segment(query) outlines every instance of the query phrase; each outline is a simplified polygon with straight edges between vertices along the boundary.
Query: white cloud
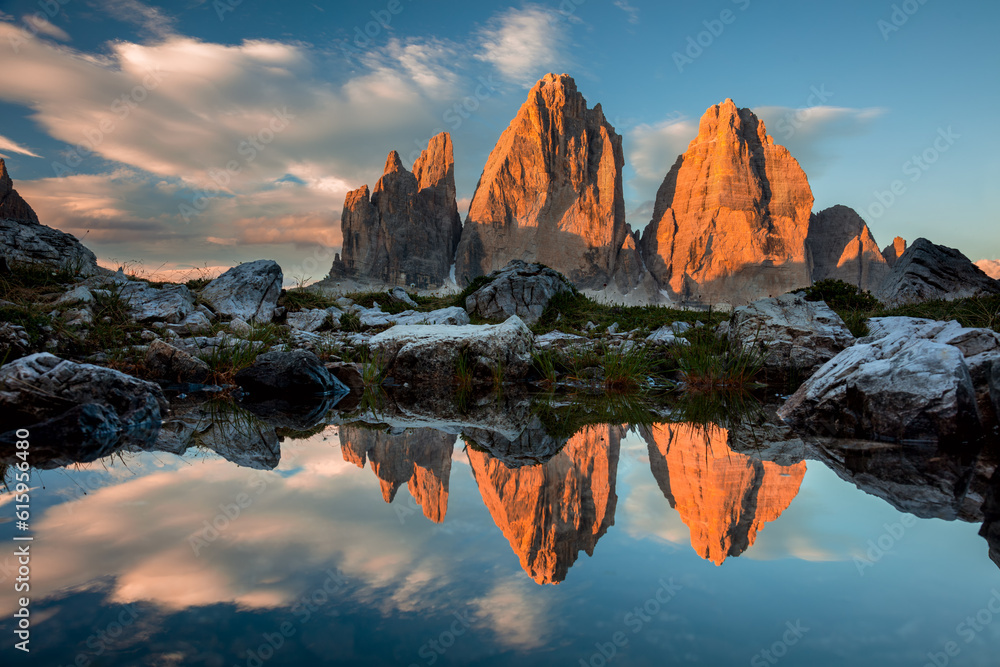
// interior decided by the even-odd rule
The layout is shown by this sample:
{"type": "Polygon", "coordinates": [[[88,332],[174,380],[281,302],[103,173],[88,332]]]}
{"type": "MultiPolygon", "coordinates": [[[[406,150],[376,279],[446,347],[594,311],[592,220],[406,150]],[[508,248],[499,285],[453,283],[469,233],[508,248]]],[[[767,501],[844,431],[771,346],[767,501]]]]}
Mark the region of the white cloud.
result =
{"type": "Polygon", "coordinates": [[[174,23],[173,17],[167,16],[160,9],[146,5],[138,0],[99,0],[91,5],[103,11],[112,17],[132,24],[144,30],[154,36],[162,38],[172,34],[174,23]]]}
{"type": "Polygon", "coordinates": [[[567,40],[566,24],[559,13],[537,5],[526,5],[521,9],[511,8],[491,20],[489,26],[481,32],[481,51],[476,58],[492,63],[506,79],[529,87],[543,74],[554,69],[556,65],[566,60],[562,52],[567,40]]]}
{"type": "Polygon", "coordinates": [[[620,9],[627,14],[629,23],[634,24],[639,24],[639,9],[633,6],[626,0],[615,0],[614,6],[620,9]]]}
{"type": "Polygon", "coordinates": [[[1000,279],[1000,260],[983,259],[976,262],[976,265],[991,277],[996,279],[1000,279]]]}
{"type": "Polygon", "coordinates": [[[39,13],[27,15],[23,17],[24,24],[30,25],[35,32],[63,41],[69,41],[70,37],[65,31],[52,23],[39,13]]]}
{"type": "MultiPolygon", "coordinates": [[[[697,123],[680,115],[675,114],[655,124],[641,124],[631,129],[625,136],[625,150],[628,162],[636,174],[629,184],[637,191],[639,202],[648,202],[654,199],[657,190],[669,170],[679,155],[683,153],[692,139],[697,136],[698,128],[697,123]]],[[[636,219],[632,221],[632,227],[645,224],[649,219],[636,219]]]]}
{"type": "Polygon", "coordinates": [[[9,157],[4,151],[8,153],[16,153],[38,158],[42,157],[22,146],[6,136],[0,135],[0,157],[9,157]]]}

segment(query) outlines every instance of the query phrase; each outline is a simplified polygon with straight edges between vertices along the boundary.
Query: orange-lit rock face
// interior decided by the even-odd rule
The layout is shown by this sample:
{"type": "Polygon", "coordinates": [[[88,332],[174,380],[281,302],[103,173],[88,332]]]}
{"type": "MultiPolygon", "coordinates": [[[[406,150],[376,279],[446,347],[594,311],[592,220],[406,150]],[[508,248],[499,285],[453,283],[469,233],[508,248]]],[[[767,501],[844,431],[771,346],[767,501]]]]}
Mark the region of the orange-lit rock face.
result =
{"type": "Polygon", "coordinates": [[[436,523],[442,522],[447,511],[449,477],[455,436],[430,429],[410,429],[399,435],[347,426],[341,426],[340,431],[341,450],[344,460],[363,468],[367,458],[380,483],[383,497],[387,503],[392,503],[400,486],[407,484],[411,495],[421,507],[425,516],[436,523]]]}
{"type": "Polygon", "coordinates": [[[622,188],[623,155],[621,138],[606,120],[599,104],[591,110],[570,76],[548,74],[537,83],[491,153],[474,195],[456,258],[456,275],[460,284],[503,267],[512,259],[543,262],[582,286],[600,285],[609,281],[627,233],[622,188]]]}
{"type": "Polygon", "coordinates": [[[680,300],[741,305],[759,298],[778,295],[810,283],[805,243],[814,199],[805,174],[786,148],[775,144],[762,123],[749,109],[739,109],[729,99],[708,109],[700,121],[699,133],[668,173],[656,196],[652,221],[644,231],[640,246],[644,261],[662,287],[680,300]]]}
{"type": "Polygon", "coordinates": [[[560,452],[544,464],[511,469],[486,453],[471,449],[467,450],[475,479],[487,508],[520,560],[522,568],[539,584],[562,582],[581,549],[591,556],[598,541],[613,523],[617,499],[615,488],[620,439],[620,427],[592,426],[574,435],[560,452]]]}
{"type": "Polygon", "coordinates": [[[643,429],[643,436],[647,441],[652,472],[665,496],[690,531],[691,545],[701,557],[719,565],[729,556],[738,556],[751,546],[763,525],[778,518],[796,496],[806,470],[805,461],[787,467],[734,452],[728,446],[728,430],[715,427],[704,427],[691,424],[665,424],[643,429]]]}

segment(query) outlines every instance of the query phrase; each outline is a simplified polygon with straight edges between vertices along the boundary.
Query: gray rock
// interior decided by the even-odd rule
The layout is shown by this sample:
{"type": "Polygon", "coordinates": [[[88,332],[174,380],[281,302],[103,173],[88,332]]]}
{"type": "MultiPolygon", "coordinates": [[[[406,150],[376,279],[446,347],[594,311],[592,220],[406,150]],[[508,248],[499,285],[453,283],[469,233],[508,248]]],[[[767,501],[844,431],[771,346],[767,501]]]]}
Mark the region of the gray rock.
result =
{"type": "Polygon", "coordinates": [[[93,322],[93,312],[87,308],[80,308],[78,309],[70,309],[65,312],[65,318],[67,326],[90,326],[93,322]]]}
{"type": "Polygon", "coordinates": [[[246,321],[239,317],[235,317],[229,322],[228,326],[229,330],[235,335],[241,337],[245,337],[250,335],[252,330],[251,326],[246,321]]]}
{"type": "MultiPolygon", "coordinates": [[[[45,469],[66,466],[79,462],[89,462],[111,454],[119,448],[123,424],[114,410],[102,404],[88,403],[75,406],[65,412],[30,427],[32,446],[30,452],[31,462],[34,467],[45,469]]],[[[0,435],[0,443],[12,447],[17,439],[15,429],[0,435]]]]}
{"type": "Polygon", "coordinates": [[[811,277],[814,282],[826,279],[838,279],[864,290],[869,291],[878,288],[891,269],[875,241],[867,225],[857,212],[847,206],[837,205],[811,216],[806,243],[807,250],[812,259],[811,277]]]}
{"type": "Polygon", "coordinates": [[[305,311],[288,313],[286,321],[289,326],[296,330],[308,332],[314,332],[321,328],[329,315],[327,311],[322,309],[313,309],[305,311]]]}
{"type": "Polygon", "coordinates": [[[133,317],[139,322],[161,321],[173,324],[177,324],[185,320],[191,313],[196,312],[194,295],[185,285],[168,285],[161,288],[154,288],[143,282],[131,281],[121,286],[120,293],[121,298],[126,301],[133,317]]]}
{"type": "Polygon", "coordinates": [[[86,286],[81,284],[76,286],[61,296],[55,303],[56,305],[69,304],[88,304],[94,302],[94,296],[86,286]]]}
{"type": "Polygon", "coordinates": [[[777,370],[798,369],[810,374],[826,362],[854,343],[854,338],[840,317],[822,301],[807,301],[803,295],[790,293],[779,297],[762,299],[734,310],[729,322],[729,342],[746,347],[759,342],[766,346],[765,366],[777,370]]]}
{"type": "Polygon", "coordinates": [[[334,306],[326,308],[326,314],[331,318],[331,323],[335,326],[339,325],[341,318],[344,314],[344,311],[334,306]]]}
{"type": "Polygon", "coordinates": [[[920,237],[901,256],[879,288],[874,292],[874,296],[887,305],[892,307],[932,300],[953,300],[963,298],[1000,294],[1000,282],[991,278],[958,250],[934,244],[920,237]]]}
{"type": "Polygon", "coordinates": [[[417,304],[402,287],[394,287],[388,292],[391,297],[406,304],[412,308],[416,308],[417,304]]]}
{"type": "Polygon", "coordinates": [[[146,369],[151,377],[162,380],[200,384],[206,381],[211,371],[207,363],[161,340],[155,340],[150,345],[147,351],[145,362],[146,369]]]}
{"type": "Polygon", "coordinates": [[[906,330],[901,330],[874,340],[863,339],[825,364],[795,392],[778,411],[778,415],[799,432],[834,437],[897,441],[915,440],[945,442],[972,439],[979,435],[981,428],[975,388],[964,355],[957,347],[927,339],[913,339],[906,330]]]}
{"type": "Polygon", "coordinates": [[[350,392],[340,381],[333,377],[315,354],[302,350],[269,352],[259,356],[252,366],[237,373],[234,379],[236,383],[247,392],[264,396],[278,394],[285,396],[303,396],[325,394],[346,394],[350,392]]]}
{"type": "MultiPolygon", "coordinates": [[[[24,327],[7,322],[2,322],[0,325],[0,350],[5,350],[9,361],[26,354],[30,348],[30,339],[24,327]]],[[[0,357],[0,363],[4,360],[0,357]]]]}
{"type": "Polygon", "coordinates": [[[161,415],[165,414],[168,406],[159,386],[108,368],[62,360],[51,354],[39,352],[0,367],[0,409],[8,423],[30,425],[57,417],[75,406],[91,403],[102,405],[114,411],[121,424],[120,436],[124,444],[142,444],[155,439],[160,427],[161,415]]]}
{"type": "Polygon", "coordinates": [[[388,374],[398,382],[420,382],[448,386],[454,378],[459,356],[465,354],[475,382],[491,382],[493,369],[502,364],[506,378],[514,379],[524,377],[531,366],[534,341],[531,332],[518,316],[512,316],[501,325],[397,325],[371,339],[370,346],[387,360],[388,374]]]}
{"type": "Polygon", "coordinates": [[[479,448],[487,451],[493,457],[501,460],[507,468],[517,468],[545,463],[560,451],[566,444],[568,438],[556,438],[547,433],[538,416],[533,416],[528,424],[520,434],[512,439],[502,432],[481,428],[467,427],[462,430],[462,434],[479,448]]]}
{"type": "MultiPolygon", "coordinates": [[[[675,345],[689,346],[692,343],[679,335],[674,325],[687,323],[676,322],[670,325],[666,325],[652,332],[645,340],[648,345],[653,345],[665,347],[675,345]]],[[[691,329],[690,324],[686,328],[691,329]]]]}
{"type": "Polygon", "coordinates": [[[199,295],[217,314],[230,317],[238,317],[247,321],[271,322],[282,287],[283,276],[280,266],[272,260],[258,260],[233,267],[207,285],[199,295]]]}
{"type": "Polygon", "coordinates": [[[512,260],[507,266],[489,276],[490,282],[467,297],[465,307],[470,314],[476,314],[483,318],[495,320],[504,320],[515,314],[527,324],[534,324],[541,316],[549,302],[556,294],[573,291],[571,285],[556,271],[537,264],[529,264],[520,260],[512,260]]]}
{"type": "Polygon", "coordinates": [[[358,308],[358,313],[361,324],[369,327],[399,325],[466,325],[470,323],[469,315],[464,309],[457,307],[451,307],[423,313],[410,310],[395,314],[384,313],[376,302],[372,308],[358,308]]]}

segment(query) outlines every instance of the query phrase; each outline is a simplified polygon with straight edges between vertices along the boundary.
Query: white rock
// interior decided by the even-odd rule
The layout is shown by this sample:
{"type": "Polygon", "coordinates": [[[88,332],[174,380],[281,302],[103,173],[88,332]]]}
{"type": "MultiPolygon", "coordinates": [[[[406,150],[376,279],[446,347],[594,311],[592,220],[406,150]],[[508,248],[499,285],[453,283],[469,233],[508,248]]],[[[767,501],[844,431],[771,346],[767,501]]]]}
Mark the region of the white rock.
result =
{"type": "MultiPolygon", "coordinates": [[[[690,346],[690,341],[678,335],[673,325],[666,325],[654,331],[645,339],[647,344],[651,345],[668,346],[675,345],[690,346]]],[[[673,323],[677,325],[683,323],[673,323]]]]}
{"type": "Polygon", "coordinates": [[[412,308],[416,308],[417,304],[402,287],[393,287],[388,294],[397,300],[406,304],[412,308]]]}
{"type": "Polygon", "coordinates": [[[314,332],[322,327],[328,316],[328,311],[321,309],[312,309],[304,311],[291,313],[287,315],[286,323],[292,328],[299,331],[314,332]]]}
{"type": "Polygon", "coordinates": [[[168,285],[161,288],[154,288],[145,283],[132,281],[121,286],[120,297],[127,302],[131,314],[135,320],[141,322],[160,321],[177,324],[183,321],[190,313],[195,312],[195,301],[193,293],[184,285],[168,285]]]}
{"type": "Polygon", "coordinates": [[[807,301],[803,295],[790,293],[779,297],[762,299],[736,309],[730,319],[729,340],[746,347],[761,341],[767,348],[766,366],[778,369],[798,369],[810,374],[824,363],[854,343],[854,338],[840,317],[822,301],[807,301]]]}
{"type": "Polygon", "coordinates": [[[86,286],[81,284],[68,291],[55,302],[56,305],[81,303],[88,304],[94,302],[94,296],[86,286]]]}
{"type": "Polygon", "coordinates": [[[200,295],[217,314],[232,317],[239,317],[247,321],[270,322],[272,318],[282,286],[283,276],[280,266],[272,260],[259,260],[235,266],[211,282],[202,290],[200,295]]]}
{"type": "Polygon", "coordinates": [[[251,326],[244,320],[238,317],[235,317],[229,322],[228,327],[230,332],[239,337],[245,337],[250,335],[252,330],[251,326]]]}

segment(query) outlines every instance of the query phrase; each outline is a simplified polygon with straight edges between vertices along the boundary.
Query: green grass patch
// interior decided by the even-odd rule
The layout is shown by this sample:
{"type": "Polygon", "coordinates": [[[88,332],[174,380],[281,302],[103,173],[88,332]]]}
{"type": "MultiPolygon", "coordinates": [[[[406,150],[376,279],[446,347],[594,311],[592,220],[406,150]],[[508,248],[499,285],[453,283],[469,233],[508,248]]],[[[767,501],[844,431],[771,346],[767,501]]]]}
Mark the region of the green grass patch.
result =
{"type": "Polygon", "coordinates": [[[314,309],[326,309],[336,305],[335,300],[318,292],[309,289],[294,288],[283,291],[278,300],[278,306],[287,308],[288,312],[295,312],[314,309]]]}
{"type": "Polygon", "coordinates": [[[625,332],[637,329],[646,334],[665,325],[678,321],[692,323],[700,321],[714,326],[727,318],[725,314],[709,311],[685,311],[658,305],[636,306],[601,304],[579,293],[560,293],[553,297],[539,320],[532,328],[534,333],[542,334],[557,330],[576,333],[586,333],[588,321],[596,325],[596,331],[602,332],[616,322],[620,331],[625,332]]]}
{"type": "Polygon", "coordinates": [[[680,378],[688,391],[701,392],[710,392],[725,389],[746,389],[756,385],[763,372],[763,366],[766,355],[762,347],[758,345],[744,346],[735,346],[717,336],[715,331],[705,326],[689,330],[683,335],[691,344],[687,346],[676,346],[672,352],[676,355],[680,378]]]}

